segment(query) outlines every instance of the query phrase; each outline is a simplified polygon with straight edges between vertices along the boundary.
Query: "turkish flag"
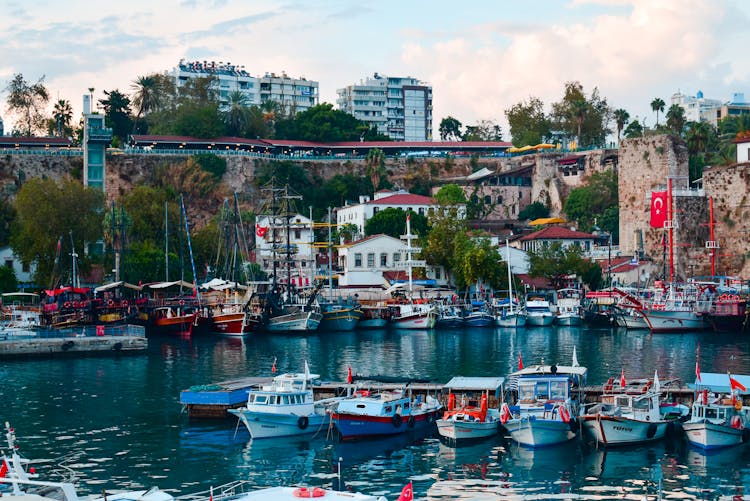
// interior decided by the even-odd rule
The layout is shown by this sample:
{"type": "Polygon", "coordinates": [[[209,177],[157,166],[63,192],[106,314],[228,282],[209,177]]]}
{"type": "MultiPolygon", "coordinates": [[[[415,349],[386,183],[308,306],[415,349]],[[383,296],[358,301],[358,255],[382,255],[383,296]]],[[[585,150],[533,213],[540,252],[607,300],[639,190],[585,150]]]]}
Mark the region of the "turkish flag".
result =
{"type": "Polygon", "coordinates": [[[261,238],[263,238],[267,232],[269,228],[270,227],[263,227],[256,223],[255,227],[256,235],[261,238]]]}
{"type": "Polygon", "coordinates": [[[667,191],[661,192],[652,192],[650,218],[650,226],[656,228],[664,228],[664,223],[667,219],[667,191]]]}
{"type": "Polygon", "coordinates": [[[409,482],[409,483],[405,485],[398,499],[398,501],[412,501],[413,499],[413,487],[412,482],[409,482]]]}
{"type": "Polygon", "coordinates": [[[348,384],[352,384],[353,382],[353,374],[351,366],[349,364],[348,368],[347,381],[348,384]]]}
{"type": "Polygon", "coordinates": [[[730,385],[730,390],[732,391],[737,390],[745,392],[747,389],[744,385],[737,380],[732,377],[731,374],[728,373],[730,385]]]}

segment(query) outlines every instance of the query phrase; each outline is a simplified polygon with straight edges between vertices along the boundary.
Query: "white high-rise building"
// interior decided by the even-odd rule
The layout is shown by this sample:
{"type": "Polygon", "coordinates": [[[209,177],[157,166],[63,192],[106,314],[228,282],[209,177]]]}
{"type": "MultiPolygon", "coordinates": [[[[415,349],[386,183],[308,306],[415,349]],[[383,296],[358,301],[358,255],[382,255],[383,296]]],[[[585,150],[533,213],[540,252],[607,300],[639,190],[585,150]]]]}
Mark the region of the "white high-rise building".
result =
{"type": "Polygon", "coordinates": [[[689,96],[679,91],[671,96],[671,104],[676,104],[682,107],[685,112],[685,117],[688,122],[694,122],[707,121],[715,123],[715,120],[708,120],[707,117],[720,108],[723,104],[721,100],[705,98],[701,90],[694,96],[689,96]]]}
{"type": "Polygon", "coordinates": [[[300,78],[292,78],[283,73],[279,75],[272,73],[267,73],[262,77],[256,77],[247,72],[244,67],[225,62],[203,61],[196,61],[188,62],[182,59],[178,66],[172,70],[172,75],[178,88],[183,86],[191,79],[210,76],[216,79],[212,87],[217,92],[220,106],[223,110],[229,106],[229,97],[232,92],[239,91],[246,97],[248,106],[259,106],[268,101],[275,101],[283,105],[285,113],[304,111],[318,104],[319,88],[318,82],[300,78]]]}
{"type": "Polygon", "coordinates": [[[282,71],[282,75],[278,75],[274,73],[267,73],[262,77],[260,77],[260,96],[261,102],[274,101],[283,105],[285,113],[293,114],[304,111],[318,104],[319,94],[319,82],[308,80],[303,77],[297,78],[292,78],[282,71]]]}
{"type": "Polygon", "coordinates": [[[432,86],[413,77],[390,77],[376,74],[356,84],[337,90],[337,105],[339,109],[346,112],[376,128],[380,133],[385,134],[397,141],[432,141],[432,86]]]}

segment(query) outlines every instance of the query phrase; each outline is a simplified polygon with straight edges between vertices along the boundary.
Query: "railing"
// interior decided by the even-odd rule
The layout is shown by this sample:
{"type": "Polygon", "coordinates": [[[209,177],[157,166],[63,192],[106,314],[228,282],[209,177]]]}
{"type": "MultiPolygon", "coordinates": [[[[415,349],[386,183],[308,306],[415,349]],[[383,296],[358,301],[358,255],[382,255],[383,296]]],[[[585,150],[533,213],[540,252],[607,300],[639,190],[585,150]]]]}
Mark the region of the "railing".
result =
{"type": "Polygon", "coordinates": [[[80,149],[21,149],[12,148],[14,149],[0,149],[0,155],[37,155],[60,156],[83,156],[83,151],[80,149]]]}

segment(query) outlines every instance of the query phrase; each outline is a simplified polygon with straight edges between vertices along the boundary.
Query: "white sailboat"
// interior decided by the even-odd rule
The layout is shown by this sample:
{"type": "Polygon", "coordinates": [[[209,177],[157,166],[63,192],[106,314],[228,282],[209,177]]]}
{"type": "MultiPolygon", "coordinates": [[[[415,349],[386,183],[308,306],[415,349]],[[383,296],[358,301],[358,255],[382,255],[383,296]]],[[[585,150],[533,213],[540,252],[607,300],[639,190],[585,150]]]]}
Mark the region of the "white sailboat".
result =
{"type": "Polygon", "coordinates": [[[512,328],[525,326],[527,321],[527,316],[522,306],[517,302],[517,298],[513,293],[513,285],[510,262],[510,254],[508,241],[506,238],[506,259],[508,279],[508,296],[507,300],[496,301],[494,305],[495,313],[495,324],[500,327],[508,327],[512,328]]]}

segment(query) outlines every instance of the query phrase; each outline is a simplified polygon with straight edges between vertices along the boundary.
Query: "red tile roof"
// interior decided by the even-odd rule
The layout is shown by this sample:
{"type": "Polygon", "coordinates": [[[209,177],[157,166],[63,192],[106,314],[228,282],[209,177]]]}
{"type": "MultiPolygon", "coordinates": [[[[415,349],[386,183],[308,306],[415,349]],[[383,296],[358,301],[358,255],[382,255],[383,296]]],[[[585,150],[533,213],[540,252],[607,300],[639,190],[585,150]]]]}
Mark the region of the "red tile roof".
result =
{"type": "Polygon", "coordinates": [[[7,145],[13,145],[18,144],[19,146],[26,145],[32,145],[36,146],[40,145],[61,146],[69,146],[73,143],[67,138],[53,137],[15,136],[0,136],[0,144],[7,145]]]}
{"type": "Polygon", "coordinates": [[[393,194],[395,195],[388,196],[375,200],[371,200],[365,203],[371,205],[434,205],[434,200],[430,197],[413,194],[393,194]]]}
{"type": "Polygon", "coordinates": [[[520,239],[521,241],[544,240],[557,240],[572,239],[576,240],[595,239],[594,235],[584,232],[574,231],[562,226],[549,226],[543,229],[524,236],[520,239]]]}

